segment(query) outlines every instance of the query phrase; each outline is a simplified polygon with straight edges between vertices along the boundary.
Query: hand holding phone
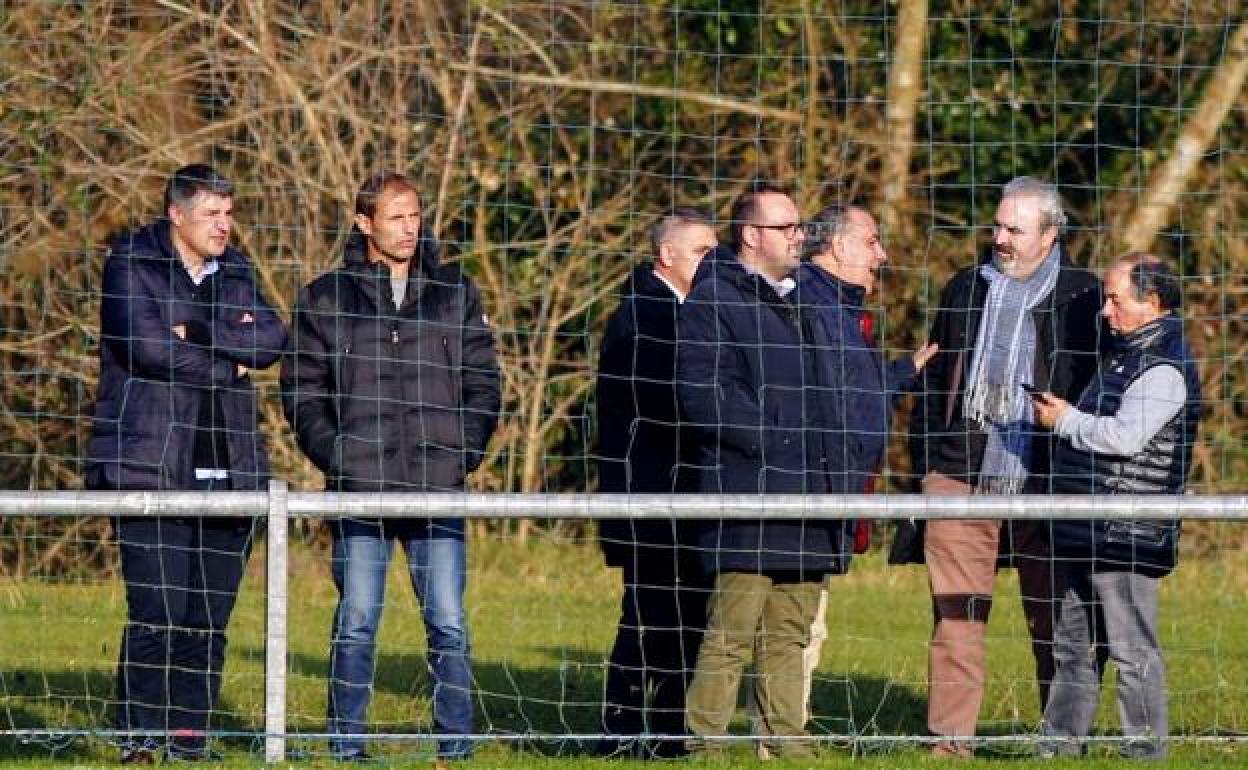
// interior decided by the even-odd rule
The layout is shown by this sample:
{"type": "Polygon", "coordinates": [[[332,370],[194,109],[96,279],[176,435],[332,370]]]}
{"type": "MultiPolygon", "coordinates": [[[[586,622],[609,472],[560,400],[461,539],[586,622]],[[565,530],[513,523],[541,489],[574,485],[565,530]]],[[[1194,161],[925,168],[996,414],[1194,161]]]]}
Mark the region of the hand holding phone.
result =
{"type": "Polygon", "coordinates": [[[1045,392],[1031,384],[1023,383],[1021,386],[1031,399],[1039,401],[1045,400],[1044,396],[1045,392]]]}

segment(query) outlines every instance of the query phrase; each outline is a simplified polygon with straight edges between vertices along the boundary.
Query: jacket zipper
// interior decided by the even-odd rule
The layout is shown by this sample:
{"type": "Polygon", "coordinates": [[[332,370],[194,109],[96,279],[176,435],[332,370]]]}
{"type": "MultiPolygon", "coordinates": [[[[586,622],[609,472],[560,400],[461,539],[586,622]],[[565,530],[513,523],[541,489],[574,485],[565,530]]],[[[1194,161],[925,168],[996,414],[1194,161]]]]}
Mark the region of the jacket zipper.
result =
{"type": "MultiPolygon", "coordinates": [[[[409,401],[406,391],[407,387],[406,378],[399,376],[399,385],[401,396],[399,410],[399,436],[400,442],[398,462],[400,466],[406,466],[409,460],[408,431],[406,427],[407,410],[405,406],[409,401]]],[[[391,320],[391,338],[393,361],[402,362],[402,350],[399,323],[398,318],[391,320]]],[[[400,472],[398,480],[408,481],[406,472],[400,472]]]]}

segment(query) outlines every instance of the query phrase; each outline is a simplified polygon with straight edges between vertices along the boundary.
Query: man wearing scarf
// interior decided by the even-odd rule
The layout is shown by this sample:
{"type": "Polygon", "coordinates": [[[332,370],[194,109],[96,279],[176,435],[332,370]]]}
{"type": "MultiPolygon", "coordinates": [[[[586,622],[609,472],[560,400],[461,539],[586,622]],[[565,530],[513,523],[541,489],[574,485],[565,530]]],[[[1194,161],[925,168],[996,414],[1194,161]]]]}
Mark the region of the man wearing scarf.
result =
{"type": "MultiPolygon", "coordinates": [[[[959,271],[944,289],[929,338],[940,350],[922,373],[922,389],[912,417],[912,460],[925,494],[1010,494],[1051,492],[1049,472],[1054,445],[1050,434],[1038,428],[1025,385],[1069,399],[1078,395],[1095,371],[1100,337],[1100,284],[1092,274],[1071,264],[1059,236],[1066,219],[1055,187],[1032,177],[1019,177],[1006,184],[994,219],[992,256],[977,266],[959,271]]],[[[928,729],[937,739],[932,752],[939,756],[969,756],[985,685],[985,635],[998,563],[1017,565],[1042,706],[1053,671],[1051,644],[1053,615],[1048,525],[981,520],[940,520],[927,523],[923,554],[928,567],[933,601],[934,629],[930,648],[928,729]]]]}

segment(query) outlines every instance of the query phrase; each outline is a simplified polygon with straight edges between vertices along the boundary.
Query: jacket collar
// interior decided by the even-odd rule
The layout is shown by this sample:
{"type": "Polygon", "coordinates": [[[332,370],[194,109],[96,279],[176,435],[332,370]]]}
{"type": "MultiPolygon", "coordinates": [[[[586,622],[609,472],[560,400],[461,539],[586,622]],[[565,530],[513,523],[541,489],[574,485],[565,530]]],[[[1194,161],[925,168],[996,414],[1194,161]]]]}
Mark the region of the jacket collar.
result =
{"type": "Polygon", "coordinates": [[[749,270],[740,262],[736,248],[728,245],[721,245],[704,258],[695,276],[694,287],[706,276],[712,273],[717,274],[727,281],[737,286],[742,292],[756,297],[761,301],[771,304],[790,304],[771,285],[762,275],[749,270]]]}
{"type": "Polygon", "coordinates": [[[1181,320],[1172,313],[1168,313],[1128,333],[1114,335],[1115,345],[1119,350],[1141,350],[1154,346],[1167,337],[1182,333],[1182,327],[1181,320]]]}
{"type": "Polygon", "coordinates": [[[626,279],[622,291],[622,297],[640,297],[648,299],[677,302],[679,298],[672,288],[660,277],[654,271],[654,262],[648,262],[635,266],[626,279]]]}
{"type": "Polygon", "coordinates": [[[805,264],[807,272],[834,292],[840,304],[856,308],[862,308],[865,304],[866,291],[865,287],[843,281],[832,273],[814,262],[809,262],[805,264]]]}
{"type": "MultiPolygon", "coordinates": [[[[359,284],[379,307],[392,307],[389,284],[390,270],[386,264],[369,261],[367,254],[367,242],[362,233],[353,228],[344,248],[343,271],[362,279],[359,284]]],[[[404,307],[419,299],[433,282],[427,279],[439,268],[440,243],[422,232],[413,264],[408,273],[408,288],[403,301],[404,307]]]]}

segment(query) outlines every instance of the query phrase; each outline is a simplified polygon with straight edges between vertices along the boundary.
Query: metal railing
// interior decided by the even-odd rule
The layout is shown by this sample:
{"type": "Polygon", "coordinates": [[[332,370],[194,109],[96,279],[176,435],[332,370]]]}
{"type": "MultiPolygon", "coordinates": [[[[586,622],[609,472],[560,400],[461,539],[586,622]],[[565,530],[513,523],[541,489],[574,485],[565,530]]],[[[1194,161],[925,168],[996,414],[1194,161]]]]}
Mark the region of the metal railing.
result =
{"type": "Polygon", "coordinates": [[[615,518],[688,519],[955,519],[1059,520],[1064,519],[1229,520],[1246,518],[1248,495],[1196,496],[1077,496],[1073,495],[951,496],[893,495],[608,495],[604,494],[356,493],[291,492],[284,481],[271,481],[267,491],[237,492],[151,491],[0,491],[0,516],[261,516],[267,522],[265,642],[265,760],[271,763],[285,761],[286,750],[289,519],[339,517],[386,518],[439,516],[484,519],[530,518],[581,519],[615,518]]]}

